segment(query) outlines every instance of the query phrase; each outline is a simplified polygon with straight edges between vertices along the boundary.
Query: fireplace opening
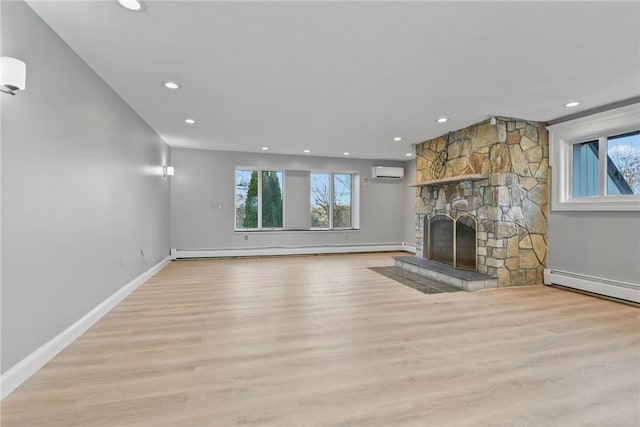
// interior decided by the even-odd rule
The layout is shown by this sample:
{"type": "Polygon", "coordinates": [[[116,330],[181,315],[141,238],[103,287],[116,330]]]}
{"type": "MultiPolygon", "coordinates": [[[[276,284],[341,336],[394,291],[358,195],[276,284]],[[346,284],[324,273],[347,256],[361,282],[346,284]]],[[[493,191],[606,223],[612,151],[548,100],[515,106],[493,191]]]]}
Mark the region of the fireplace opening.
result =
{"type": "Polygon", "coordinates": [[[455,246],[456,250],[456,255],[455,259],[456,263],[455,267],[457,268],[471,270],[475,271],[477,269],[476,260],[476,248],[477,244],[476,235],[476,224],[475,219],[468,215],[463,215],[456,220],[455,246]]]}
{"type": "Polygon", "coordinates": [[[428,231],[429,239],[425,240],[428,244],[427,258],[431,260],[449,265],[454,266],[453,248],[453,218],[443,214],[437,214],[428,219],[428,226],[424,229],[428,231]]]}
{"type": "Polygon", "coordinates": [[[477,224],[475,218],[469,215],[464,214],[455,219],[445,214],[435,214],[425,217],[424,232],[425,234],[423,242],[427,245],[427,249],[423,252],[425,257],[432,261],[442,263],[456,268],[475,271],[477,270],[477,224]]]}

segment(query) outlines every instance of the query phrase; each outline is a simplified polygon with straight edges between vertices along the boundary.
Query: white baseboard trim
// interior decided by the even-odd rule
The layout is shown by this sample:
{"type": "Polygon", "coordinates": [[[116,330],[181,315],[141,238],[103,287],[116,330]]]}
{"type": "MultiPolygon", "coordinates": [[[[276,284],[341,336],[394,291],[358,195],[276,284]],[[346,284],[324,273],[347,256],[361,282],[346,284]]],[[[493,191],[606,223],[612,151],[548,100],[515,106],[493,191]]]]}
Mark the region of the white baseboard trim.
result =
{"type": "Polygon", "coordinates": [[[270,256],[294,255],[335,254],[346,253],[369,252],[400,251],[415,252],[415,247],[401,243],[394,244],[351,245],[302,246],[290,247],[241,248],[217,249],[171,249],[171,260],[181,259],[204,258],[229,257],[270,256]]]}
{"type": "Polygon", "coordinates": [[[584,275],[552,269],[544,269],[544,285],[556,284],[598,294],[639,303],[640,303],[640,284],[636,284],[584,275]]]}
{"type": "Polygon", "coordinates": [[[402,251],[409,252],[414,254],[416,253],[416,249],[415,245],[414,245],[403,243],[404,250],[403,248],[402,251]]]}
{"type": "Polygon", "coordinates": [[[166,258],[121,288],[59,334],[17,363],[0,376],[0,401],[7,396],[60,352],[85,332],[126,297],[170,262],[170,256],[166,258]]]}

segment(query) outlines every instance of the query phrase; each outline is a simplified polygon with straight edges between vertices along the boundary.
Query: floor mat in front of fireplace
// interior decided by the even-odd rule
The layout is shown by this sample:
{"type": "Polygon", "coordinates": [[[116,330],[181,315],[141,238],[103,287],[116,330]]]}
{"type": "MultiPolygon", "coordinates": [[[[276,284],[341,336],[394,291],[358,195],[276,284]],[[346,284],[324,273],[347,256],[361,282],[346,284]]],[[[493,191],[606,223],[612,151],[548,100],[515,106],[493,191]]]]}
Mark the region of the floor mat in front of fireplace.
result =
{"type": "Polygon", "coordinates": [[[447,292],[459,292],[464,290],[450,285],[435,281],[426,277],[414,273],[403,271],[400,275],[400,270],[393,266],[387,267],[368,267],[368,269],[403,284],[425,294],[431,294],[447,292]]]}

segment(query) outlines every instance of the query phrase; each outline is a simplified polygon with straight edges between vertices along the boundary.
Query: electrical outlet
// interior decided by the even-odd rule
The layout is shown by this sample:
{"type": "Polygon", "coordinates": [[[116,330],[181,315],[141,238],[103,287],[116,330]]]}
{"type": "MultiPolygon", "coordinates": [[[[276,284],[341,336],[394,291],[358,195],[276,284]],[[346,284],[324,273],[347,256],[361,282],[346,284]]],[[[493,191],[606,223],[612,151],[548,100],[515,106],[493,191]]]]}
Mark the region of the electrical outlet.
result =
{"type": "Polygon", "coordinates": [[[247,241],[248,239],[248,235],[244,235],[244,240],[247,241]]]}

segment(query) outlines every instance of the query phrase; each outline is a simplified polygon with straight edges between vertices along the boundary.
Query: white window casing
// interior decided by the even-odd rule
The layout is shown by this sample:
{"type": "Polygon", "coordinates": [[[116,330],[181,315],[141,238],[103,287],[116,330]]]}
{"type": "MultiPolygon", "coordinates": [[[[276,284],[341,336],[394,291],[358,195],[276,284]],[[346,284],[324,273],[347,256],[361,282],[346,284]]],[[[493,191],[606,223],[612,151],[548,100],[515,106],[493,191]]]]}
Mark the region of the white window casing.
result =
{"type": "Polygon", "coordinates": [[[548,126],[549,134],[551,178],[551,208],[555,211],[640,211],[640,195],[606,195],[606,163],[607,159],[606,146],[607,137],[609,137],[640,130],[640,104],[633,104],[624,107],[548,126]],[[573,144],[594,140],[599,140],[599,158],[600,164],[599,195],[590,197],[572,197],[573,155],[573,144]]]}

